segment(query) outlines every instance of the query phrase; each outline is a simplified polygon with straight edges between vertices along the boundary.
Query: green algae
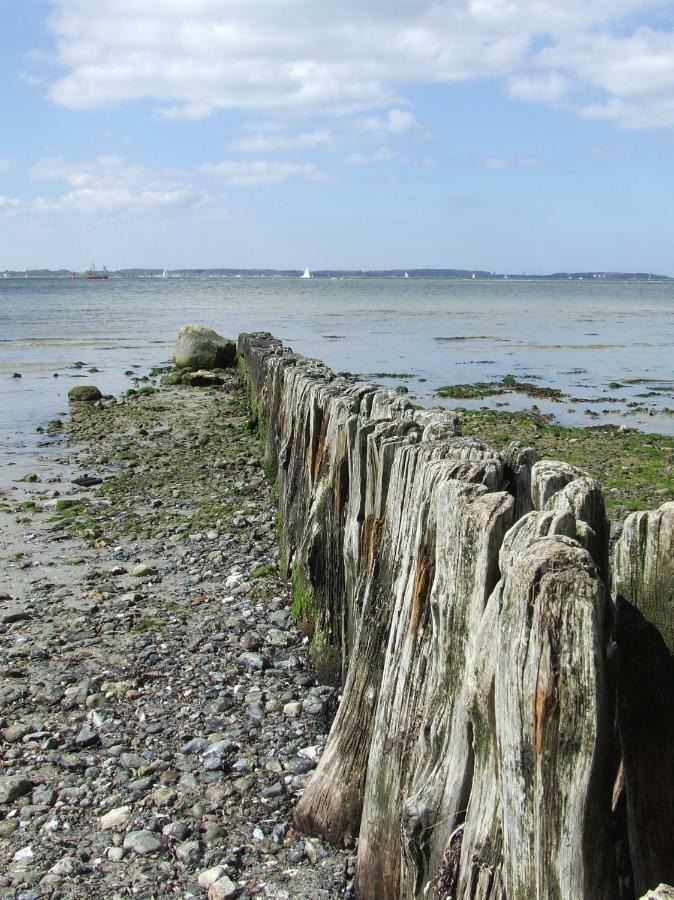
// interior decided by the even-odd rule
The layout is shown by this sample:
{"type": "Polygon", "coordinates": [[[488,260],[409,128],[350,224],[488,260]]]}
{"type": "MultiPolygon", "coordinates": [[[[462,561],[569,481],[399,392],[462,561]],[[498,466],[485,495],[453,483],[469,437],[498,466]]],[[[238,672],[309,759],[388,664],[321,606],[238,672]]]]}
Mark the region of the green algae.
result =
{"type": "Polygon", "coordinates": [[[461,409],[462,434],[475,437],[500,450],[515,440],[535,448],[542,457],[560,460],[582,468],[598,480],[602,487],[607,506],[614,518],[620,518],[630,511],[656,508],[666,501],[674,499],[674,437],[623,430],[615,427],[565,427],[551,423],[541,416],[530,412],[517,413],[491,410],[474,410],[461,409]]]}

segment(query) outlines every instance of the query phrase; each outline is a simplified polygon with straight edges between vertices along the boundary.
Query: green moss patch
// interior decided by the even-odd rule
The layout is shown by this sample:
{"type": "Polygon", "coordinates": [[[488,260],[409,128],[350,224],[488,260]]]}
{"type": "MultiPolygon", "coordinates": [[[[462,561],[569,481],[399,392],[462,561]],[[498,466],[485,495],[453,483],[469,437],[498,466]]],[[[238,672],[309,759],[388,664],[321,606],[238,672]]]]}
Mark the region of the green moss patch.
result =
{"type": "Polygon", "coordinates": [[[607,505],[614,519],[619,519],[632,510],[653,509],[674,498],[674,437],[625,431],[615,428],[567,428],[547,422],[544,418],[531,413],[517,413],[489,410],[474,411],[463,409],[461,413],[463,435],[476,437],[497,449],[504,449],[513,439],[533,447],[545,458],[560,460],[580,467],[598,480],[602,487],[607,505]]]}

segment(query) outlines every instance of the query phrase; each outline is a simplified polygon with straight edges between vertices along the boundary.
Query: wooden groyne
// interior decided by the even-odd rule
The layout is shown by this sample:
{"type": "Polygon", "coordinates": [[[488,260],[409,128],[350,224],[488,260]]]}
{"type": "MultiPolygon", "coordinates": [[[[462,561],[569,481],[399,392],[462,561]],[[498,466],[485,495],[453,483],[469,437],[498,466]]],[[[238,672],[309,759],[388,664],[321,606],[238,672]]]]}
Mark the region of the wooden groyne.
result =
{"type": "Polygon", "coordinates": [[[571,900],[629,900],[674,878],[674,504],[629,516],[610,559],[609,525],[599,484],[582,470],[561,462],[539,459],[534,450],[513,443],[504,454],[461,434],[459,420],[453,414],[419,410],[394,393],[338,377],[320,362],[299,357],[268,334],[243,334],[238,341],[239,358],[261,434],[267,471],[278,482],[279,538],[285,565],[294,585],[294,614],[309,635],[319,672],[342,681],[342,699],[321,761],[294,813],[299,829],[347,846],[358,838],[356,889],[359,898],[451,898],[571,900]]]}

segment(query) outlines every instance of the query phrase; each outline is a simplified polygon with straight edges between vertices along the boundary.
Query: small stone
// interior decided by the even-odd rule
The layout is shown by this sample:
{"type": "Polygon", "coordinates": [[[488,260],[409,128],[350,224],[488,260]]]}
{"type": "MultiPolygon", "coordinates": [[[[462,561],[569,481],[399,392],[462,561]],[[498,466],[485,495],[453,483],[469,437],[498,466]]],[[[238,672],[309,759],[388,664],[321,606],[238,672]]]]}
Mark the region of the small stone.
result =
{"type": "Polygon", "coordinates": [[[262,644],[262,640],[258,634],[251,631],[244,634],[241,640],[241,646],[246,651],[257,650],[262,644]]]}
{"type": "Polygon", "coordinates": [[[284,705],[283,710],[284,715],[289,718],[296,718],[300,716],[302,707],[301,703],[297,701],[292,701],[284,705]]]}
{"type": "Polygon", "coordinates": [[[65,856],[61,859],[49,869],[49,872],[60,877],[67,877],[72,875],[75,871],[75,859],[70,856],[65,856]]]}
{"type": "Polygon", "coordinates": [[[28,727],[19,724],[15,724],[7,727],[2,730],[3,739],[8,743],[15,743],[21,740],[29,731],[28,727]]]}
{"type": "Polygon", "coordinates": [[[75,740],[76,746],[84,748],[92,746],[100,742],[100,738],[96,731],[86,725],[79,732],[75,740]]]}
{"type": "Polygon", "coordinates": [[[244,652],[238,657],[239,661],[248,668],[260,671],[264,669],[266,661],[262,655],[258,653],[248,652],[244,652]]]}
{"type": "Polygon", "coordinates": [[[123,827],[129,819],[131,806],[122,806],[111,810],[100,818],[100,825],[102,830],[108,830],[123,827]]]}
{"type": "Polygon", "coordinates": [[[190,833],[190,826],[185,822],[179,821],[166,824],[162,830],[162,834],[169,839],[177,841],[183,841],[190,833]]]}
{"type": "Polygon", "coordinates": [[[21,776],[0,777],[0,803],[7,804],[11,803],[32,791],[34,784],[31,780],[21,776]]]}
{"type": "Polygon", "coordinates": [[[222,878],[225,873],[225,869],[221,866],[217,866],[201,871],[198,877],[198,883],[201,888],[208,890],[214,882],[222,878]]]}
{"type": "Polygon", "coordinates": [[[185,755],[189,755],[201,753],[209,748],[210,744],[208,740],[204,738],[194,738],[179,748],[178,753],[185,755]]]}
{"type": "Polygon", "coordinates": [[[154,832],[146,830],[139,830],[141,831],[130,832],[124,837],[123,848],[132,851],[138,855],[144,855],[155,852],[161,849],[163,845],[161,837],[154,832]]]}
{"type": "Polygon", "coordinates": [[[13,855],[12,860],[14,863],[23,864],[27,864],[33,861],[34,857],[34,853],[30,845],[19,850],[13,855]]]}
{"type": "Polygon", "coordinates": [[[201,850],[198,842],[194,841],[187,841],[178,845],[175,849],[175,857],[181,862],[187,865],[194,865],[198,863],[201,858],[201,850]]]}
{"type": "Polygon", "coordinates": [[[232,882],[230,878],[225,875],[211,884],[208,893],[208,900],[224,900],[235,896],[238,891],[236,884],[232,882]]]}
{"type": "Polygon", "coordinates": [[[115,862],[119,862],[123,859],[124,855],[124,851],[122,847],[110,847],[107,851],[107,856],[109,860],[115,862]]]}
{"type": "Polygon", "coordinates": [[[32,614],[30,610],[24,607],[23,608],[15,607],[0,613],[0,624],[13,624],[22,621],[26,621],[32,619],[32,614]]]}
{"type": "Polygon", "coordinates": [[[150,576],[156,574],[156,570],[154,567],[147,564],[141,564],[138,564],[131,569],[131,575],[138,578],[150,576]]]}

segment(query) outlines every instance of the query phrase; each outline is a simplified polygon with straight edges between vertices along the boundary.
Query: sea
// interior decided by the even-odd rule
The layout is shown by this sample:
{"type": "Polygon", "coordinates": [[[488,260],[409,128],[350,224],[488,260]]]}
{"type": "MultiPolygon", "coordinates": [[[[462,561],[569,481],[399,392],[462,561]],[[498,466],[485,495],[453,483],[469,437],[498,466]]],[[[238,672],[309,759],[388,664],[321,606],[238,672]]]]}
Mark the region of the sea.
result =
{"type": "Polygon", "coordinates": [[[104,394],[119,395],[133,385],[132,377],[169,362],[179,328],[189,322],[201,323],[235,339],[243,331],[268,331],[301,354],[323,360],[333,369],[391,388],[406,386],[410,400],[422,406],[528,408],[534,405],[563,425],[615,425],[674,435],[674,282],[505,280],[407,278],[196,277],[114,277],[101,281],[55,278],[0,278],[0,465],[17,478],[49,452],[49,441],[43,431],[49,421],[67,415],[67,391],[76,384],[95,383],[104,394]],[[563,400],[544,400],[514,392],[477,400],[440,400],[435,391],[445,385],[499,381],[509,374],[522,381],[563,391],[563,400]]]}

